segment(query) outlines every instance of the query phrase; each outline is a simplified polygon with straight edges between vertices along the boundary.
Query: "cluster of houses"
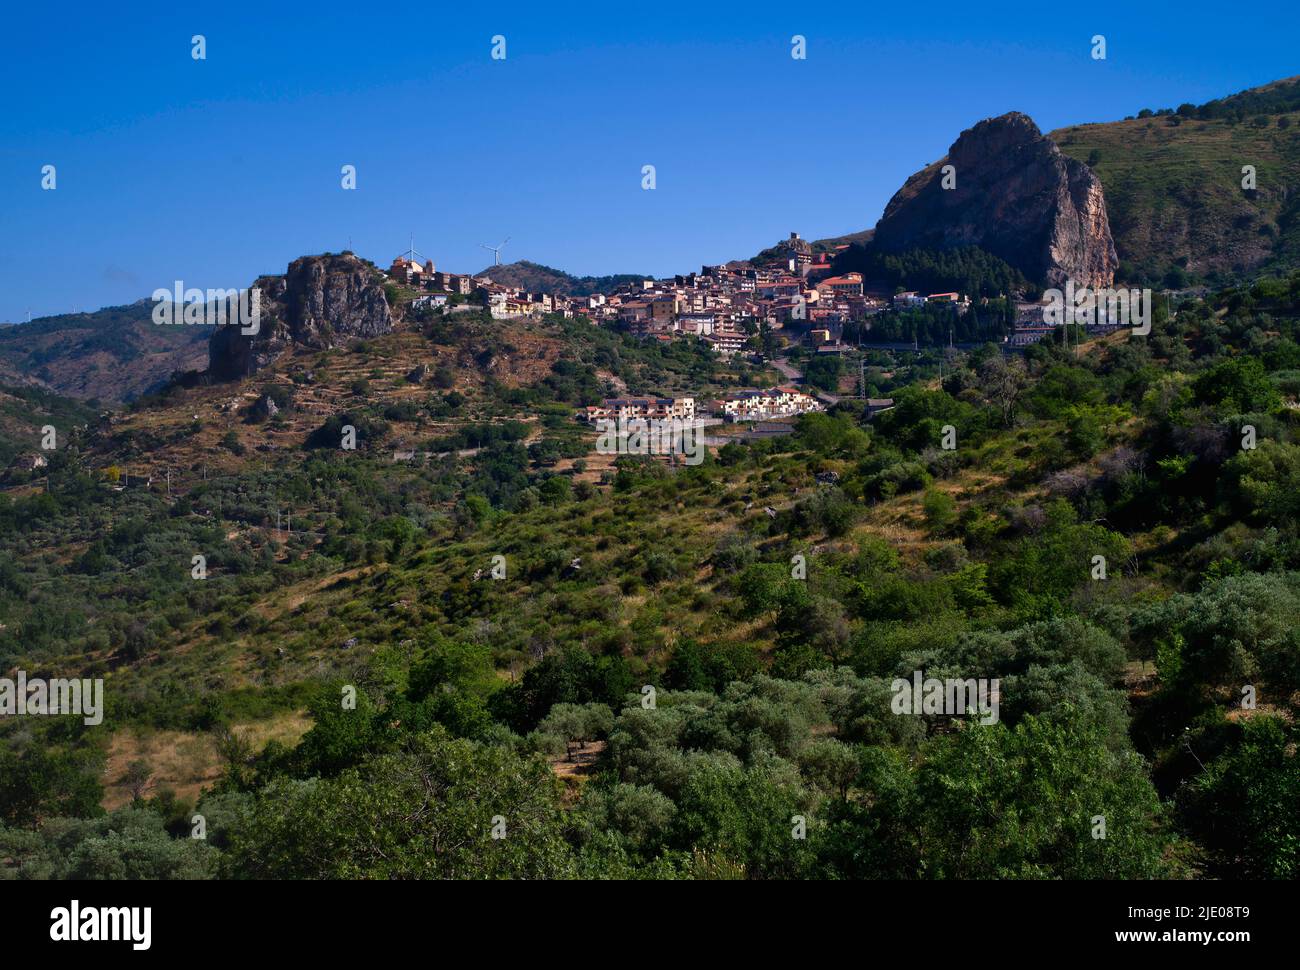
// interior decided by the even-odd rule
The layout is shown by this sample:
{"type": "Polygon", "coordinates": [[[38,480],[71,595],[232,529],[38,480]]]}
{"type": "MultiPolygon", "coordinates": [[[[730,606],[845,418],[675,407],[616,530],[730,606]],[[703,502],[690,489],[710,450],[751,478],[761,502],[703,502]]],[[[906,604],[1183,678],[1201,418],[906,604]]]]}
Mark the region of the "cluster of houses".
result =
{"type": "Polygon", "coordinates": [[[732,422],[765,420],[823,410],[822,406],[816,398],[793,387],[777,387],[764,390],[743,390],[716,400],[713,405],[715,413],[725,421],[732,422]]]}
{"type": "Polygon", "coordinates": [[[785,257],[759,267],[747,262],[703,266],[700,272],[628,283],[615,292],[578,297],[529,292],[492,281],[488,275],[474,276],[437,272],[433,264],[399,256],[388,271],[390,278],[427,291],[414,301],[417,306],[446,306],[456,294],[485,301],[494,319],[504,319],[538,313],[558,313],[568,317],[585,318],[598,325],[621,324],[636,336],[663,341],[689,337],[700,339],[726,357],[741,351],[759,323],[775,330],[793,322],[808,328],[810,342],[824,353],[842,349],[837,338],[844,323],[894,307],[905,308],[946,301],[964,309],[970,302],[957,293],[936,294],[867,292],[861,273],[834,273],[833,258],[843,248],[814,254],[810,245],[795,232],[780,248],[785,257]]]}
{"type": "Polygon", "coordinates": [[[580,417],[593,425],[603,421],[658,420],[672,418],[687,421],[710,417],[727,422],[752,422],[792,416],[824,409],[816,398],[793,387],[777,387],[764,390],[743,390],[709,401],[698,407],[695,398],[613,398],[604,400],[601,404],[587,407],[580,417]]]}
{"type": "Polygon", "coordinates": [[[633,334],[649,339],[668,340],[687,336],[701,338],[719,353],[729,355],[742,348],[749,334],[760,324],[777,331],[793,321],[806,326],[819,335],[821,344],[833,344],[843,324],[849,319],[884,310],[888,297],[866,293],[861,273],[834,274],[832,266],[833,251],[815,255],[796,232],[784,246],[788,260],[758,267],[747,262],[703,266],[699,272],[657,280],[642,280],[608,296],[595,315],[598,320],[618,320],[633,334]]]}
{"type": "Polygon", "coordinates": [[[497,284],[485,277],[437,271],[431,259],[422,263],[399,255],[387,271],[388,278],[426,291],[412,301],[412,308],[435,307],[447,307],[455,297],[480,297],[485,301],[494,319],[505,319],[539,313],[563,312],[567,316],[571,316],[571,301],[566,297],[542,293],[530,293],[521,289],[497,284]]]}
{"type": "Polygon", "coordinates": [[[582,416],[588,423],[610,420],[623,422],[638,419],[657,419],[676,418],[682,420],[692,420],[697,416],[694,397],[679,398],[619,398],[605,399],[600,405],[588,406],[582,416]]]}

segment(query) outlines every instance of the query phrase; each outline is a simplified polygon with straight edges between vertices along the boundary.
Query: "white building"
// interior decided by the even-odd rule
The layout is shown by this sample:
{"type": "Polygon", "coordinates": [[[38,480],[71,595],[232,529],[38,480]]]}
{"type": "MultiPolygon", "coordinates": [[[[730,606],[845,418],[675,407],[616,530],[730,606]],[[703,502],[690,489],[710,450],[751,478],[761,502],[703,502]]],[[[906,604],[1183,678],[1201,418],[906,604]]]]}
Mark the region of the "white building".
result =
{"type": "Polygon", "coordinates": [[[822,410],[820,403],[813,397],[793,387],[781,387],[764,390],[746,390],[717,400],[714,405],[716,411],[728,422],[760,420],[822,410]]]}

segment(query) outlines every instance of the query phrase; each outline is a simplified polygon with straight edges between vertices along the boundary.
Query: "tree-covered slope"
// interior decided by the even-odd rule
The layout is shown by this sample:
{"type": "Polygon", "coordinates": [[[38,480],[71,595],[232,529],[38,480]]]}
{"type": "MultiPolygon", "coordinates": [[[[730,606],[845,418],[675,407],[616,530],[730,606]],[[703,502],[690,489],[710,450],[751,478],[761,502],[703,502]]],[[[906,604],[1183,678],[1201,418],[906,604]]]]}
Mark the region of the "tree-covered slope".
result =
{"type": "MultiPolygon", "coordinates": [[[[566,413],[586,393],[582,369],[556,363],[512,387],[457,377],[455,389],[415,389],[414,413],[446,422],[453,392],[467,413],[430,433],[437,459],[393,462],[378,405],[340,381],[366,379],[374,396],[394,394],[396,357],[473,345],[441,324],[284,367],[310,369],[376,445],[345,452],[300,430],[240,419],[232,461],[204,480],[118,491],[103,486],[120,441],[58,460],[45,490],[0,501],[0,663],[105,677],[109,702],[104,731],[56,720],[3,736],[0,851],[8,875],[58,875],[108,863],[82,851],[110,825],[137,833],[131,871],[240,877],[574,876],[930,878],[1295,877],[1299,785],[1294,718],[1300,681],[1300,487],[1300,276],[1157,310],[1152,335],[1040,344],[1019,358],[990,347],[966,353],[893,359],[895,408],[870,418],[853,401],[802,419],[793,436],[726,446],[694,468],[593,455],[566,413]],[[998,680],[998,718],[897,710],[895,681],[923,677],[998,680]],[[211,822],[204,846],[185,837],[195,805],[211,822]],[[275,510],[292,508],[294,533],[276,529],[275,510]],[[192,579],[191,555],[207,556],[207,580],[192,579]],[[524,839],[493,840],[498,818],[524,839]],[[273,462],[257,446],[283,434],[273,462]]],[[[692,360],[634,359],[634,345],[607,335],[576,353],[629,379],[656,363],[669,385],[692,360]]],[[[194,389],[137,410],[190,415],[208,389],[194,389]]]]}

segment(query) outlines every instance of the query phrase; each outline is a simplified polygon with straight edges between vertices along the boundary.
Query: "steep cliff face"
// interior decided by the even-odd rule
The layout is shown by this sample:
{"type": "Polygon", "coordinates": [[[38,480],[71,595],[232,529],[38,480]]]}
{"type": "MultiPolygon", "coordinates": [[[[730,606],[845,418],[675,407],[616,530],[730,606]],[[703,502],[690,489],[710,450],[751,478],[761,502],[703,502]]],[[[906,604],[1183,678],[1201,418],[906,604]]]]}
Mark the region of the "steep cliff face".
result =
{"type": "Polygon", "coordinates": [[[891,200],[875,230],[874,244],[890,252],[915,247],[941,249],[975,245],[1004,259],[1030,279],[1055,287],[1072,278],[1077,285],[1110,286],[1118,263],[1110,231],[1102,185],[1086,164],[1068,157],[1024,114],[1014,112],[981,122],[959,136],[946,157],[912,176],[891,200]],[[943,167],[954,166],[955,188],[945,189],[943,167]]]}
{"type": "Polygon", "coordinates": [[[234,326],[219,326],[209,342],[209,375],[218,380],[234,380],[258,371],[294,345],[325,349],[351,338],[379,336],[392,330],[392,316],[381,281],[374,268],[351,254],[301,257],[290,264],[285,275],[259,278],[253,285],[261,290],[261,312],[258,333],[247,335],[234,326]]]}

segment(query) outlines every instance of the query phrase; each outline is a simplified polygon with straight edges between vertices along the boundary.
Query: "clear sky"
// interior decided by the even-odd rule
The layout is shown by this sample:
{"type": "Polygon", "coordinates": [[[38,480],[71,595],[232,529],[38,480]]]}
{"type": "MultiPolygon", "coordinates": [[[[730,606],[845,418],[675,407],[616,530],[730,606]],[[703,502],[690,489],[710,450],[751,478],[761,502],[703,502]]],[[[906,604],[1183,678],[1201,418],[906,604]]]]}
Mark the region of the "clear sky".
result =
{"type": "Polygon", "coordinates": [[[511,237],[502,260],[529,259],[579,274],[684,272],[705,263],[745,257],[797,230],[809,239],[869,228],[905,177],[943,154],[959,132],[980,119],[1015,109],[1029,113],[1044,130],[1216,97],[1300,72],[1296,3],[839,3],[513,2],[248,4],[7,4],[0,26],[0,321],[130,302],[179,280],[199,288],[244,286],[302,254],[351,249],[384,265],[414,237],[416,248],[444,269],[476,273],[492,260],[479,245],[511,237]],[[1106,36],[1107,60],[1090,58],[1092,35],[1106,36]],[[657,189],[642,190],[641,167],[656,165],[657,189]],[[345,163],[357,168],[356,191],[339,186],[345,163]],[[807,37],[806,60],[790,57],[794,34],[807,37]],[[41,188],[44,165],[56,165],[56,190],[41,188]],[[506,59],[491,59],[492,37],[506,37],[506,59]],[[206,60],[190,56],[195,33],[206,38],[206,60]]]}

